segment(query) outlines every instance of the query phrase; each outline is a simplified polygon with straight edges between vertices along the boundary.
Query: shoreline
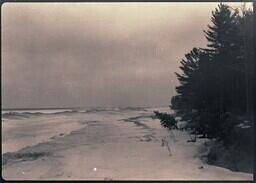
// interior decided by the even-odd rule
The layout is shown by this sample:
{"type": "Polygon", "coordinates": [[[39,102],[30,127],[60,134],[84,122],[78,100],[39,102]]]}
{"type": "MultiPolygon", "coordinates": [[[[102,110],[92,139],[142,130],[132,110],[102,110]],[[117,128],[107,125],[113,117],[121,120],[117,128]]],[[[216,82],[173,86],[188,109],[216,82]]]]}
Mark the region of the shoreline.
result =
{"type": "MultiPolygon", "coordinates": [[[[5,163],[2,167],[2,174],[4,179],[11,180],[116,180],[252,180],[253,175],[240,172],[233,172],[224,168],[209,165],[204,163],[197,157],[199,146],[205,142],[205,139],[201,139],[197,142],[193,143],[187,143],[188,136],[187,132],[183,131],[173,130],[171,134],[167,129],[162,128],[157,120],[150,119],[151,111],[137,111],[123,112],[118,111],[112,112],[102,111],[102,112],[82,114],[63,115],[59,120],[70,119],[82,122],[86,124],[48,141],[42,142],[38,144],[23,148],[15,152],[2,154],[5,163]],[[167,146],[161,146],[162,139],[166,139],[168,143],[172,155],[170,156],[167,146]]],[[[63,133],[59,130],[58,133],[63,133]]]]}

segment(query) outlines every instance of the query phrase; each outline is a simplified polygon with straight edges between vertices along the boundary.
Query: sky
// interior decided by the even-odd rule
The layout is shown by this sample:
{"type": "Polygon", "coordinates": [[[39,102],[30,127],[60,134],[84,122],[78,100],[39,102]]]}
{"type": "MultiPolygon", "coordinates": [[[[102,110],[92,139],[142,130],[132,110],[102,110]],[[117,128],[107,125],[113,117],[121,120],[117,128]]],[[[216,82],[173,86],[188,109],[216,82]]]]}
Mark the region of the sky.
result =
{"type": "MultiPolygon", "coordinates": [[[[57,107],[114,107],[137,106],[168,106],[178,84],[176,77],[174,73],[179,72],[180,60],[194,47],[205,47],[207,43],[202,30],[207,30],[207,26],[210,22],[211,12],[216,7],[218,3],[175,3],[170,3],[3,3],[2,8],[2,57],[1,61],[2,67],[2,108],[34,108],[57,107]]],[[[232,3],[232,7],[240,5],[240,3],[232,3]]]]}

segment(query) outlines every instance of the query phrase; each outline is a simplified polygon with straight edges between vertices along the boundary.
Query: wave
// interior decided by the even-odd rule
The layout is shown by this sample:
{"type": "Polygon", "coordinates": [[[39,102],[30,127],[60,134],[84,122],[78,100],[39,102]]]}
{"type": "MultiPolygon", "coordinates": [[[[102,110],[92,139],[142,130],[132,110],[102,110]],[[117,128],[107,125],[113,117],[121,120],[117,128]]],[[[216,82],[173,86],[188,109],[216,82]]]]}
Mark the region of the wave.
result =
{"type": "Polygon", "coordinates": [[[75,111],[77,110],[69,109],[44,109],[42,110],[4,110],[3,109],[2,114],[17,114],[15,113],[24,114],[52,114],[62,112],[66,112],[75,111]]]}
{"type": "Polygon", "coordinates": [[[16,110],[2,111],[2,120],[4,121],[6,119],[22,119],[31,117],[35,116],[48,115],[67,114],[74,113],[74,112],[79,112],[76,110],[69,109],[71,110],[16,110]]]}
{"type": "Polygon", "coordinates": [[[125,110],[138,111],[147,111],[148,107],[121,107],[118,109],[122,111],[125,110]]]}
{"type": "Polygon", "coordinates": [[[56,109],[41,109],[35,110],[37,109],[23,110],[3,110],[2,113],[2,121],[6,120],[7,119],[20,119],[27,118],[35,116],[46,115],[58,115],[62,114],[63,115],[67,115],[75,113],[87,113],[104,112],[109,112],[114,111],[112,112],[125,111],[147,111],[147,108],[145,107],[122,107],[108,108],[96,107],[94,108],[84,109],[84,108],[56,109]]]}
{"type": "Polygon", "coordinates": [[[94,108],[85,110],[81,111],[78,112],[82,113],[91,113],[96,112],[109,111],[109,109],[99,108],[94,108]]]}
{"type": "Polygon", "coordinates": [[[107,108],[103,108],[97,107],[99,108],[91,108],[84,111],[84,113],[95,112],[110,111],[147,111],[148,107],[121,107],[107,108]]]}
{"type": "Polygon", "coordinates": [[[81,111],[78,110],[67,110],[63,111],[52,113],[50,114],[64,114],[77,113],[81,111]]]}
{"type": "Polygon", "coordinates": [[[2,118],[7,119],[19,119],[31,117],[29,115],[31,114],[24,113],[10,112],[6,112],[8,113],[4,113],[2,114],[2,118]]]}

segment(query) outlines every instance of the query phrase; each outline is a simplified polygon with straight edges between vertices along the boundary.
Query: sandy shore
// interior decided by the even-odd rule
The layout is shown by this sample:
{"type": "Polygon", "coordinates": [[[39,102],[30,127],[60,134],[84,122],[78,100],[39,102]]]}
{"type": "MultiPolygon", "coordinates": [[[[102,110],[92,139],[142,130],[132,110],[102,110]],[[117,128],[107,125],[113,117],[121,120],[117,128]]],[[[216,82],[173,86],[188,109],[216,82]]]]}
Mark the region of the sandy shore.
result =
{"type": "Polygon", "coordinates": [[[149,180],[252,180],[253,175],[239,172],[235,172],[219,167],[212,166],[205,164],[198,158],[199,148],[206,140],[202,139],[195,143],[188,143],[189,135],[184,131],[180,131],[174,130],[171,132],[161,127],[159,121],[150,118],[153,108],[146,111],[141,110],[139,111],[130,110],[124,111],[104,111],[93,113],[77,113],[59,115],[54,118],[50,115],[43,117],[36,117],[27,120],[41,121],[36,123],[29,123],[24,120],[12,120],[15,122],[3,125],[3,156],[2,175],[4,179],[11,180],[62,180],[66,179],[81,180],[140,180],[138,179],[149,180]],[[166,146],[162,146],[162,139],[166,139],[170,148],[171,156],[166,146]],[[31,135],[23,137],[26,132],[31,135]]]}

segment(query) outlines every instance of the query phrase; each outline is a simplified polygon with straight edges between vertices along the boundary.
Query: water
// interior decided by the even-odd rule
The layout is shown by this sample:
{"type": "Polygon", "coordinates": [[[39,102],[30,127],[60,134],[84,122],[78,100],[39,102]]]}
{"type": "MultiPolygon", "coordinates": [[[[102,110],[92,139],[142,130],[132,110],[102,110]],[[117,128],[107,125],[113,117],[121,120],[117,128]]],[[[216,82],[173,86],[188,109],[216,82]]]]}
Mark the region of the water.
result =
{"type": "Polygon", "coordinates": [[[55,109],[32,109],[10,110],[2,110],[2,153],[9,152],[13,152],[21,149],[25,147],[35,145],[43,142],[52,140],[56,137],[61,136],[68,134],[73,131],[83,127],[87,124],[94,121],[100,121],[104,122],[106,119],[110,119],[112,121],[116,121],[135,116],[139,114],[144,114],[149,115],[153,113],[154,108],[137,108],[128,107],[124,108],[77,108],[55,109]]]}
{"type": "Polygon", "coordinates": [[[70,112],[74,110],[75,109],[69,108],[71,109],[27,109],[23,110],[25,109],[11,110],[3,110],[1,111],[2,115],[5,114],[20,114],[24,113],[27,114],[29,113],[34,114],[32,113],[40,114],[38,113],[43,114],[51,114],[63,112],[70,112]]]}

